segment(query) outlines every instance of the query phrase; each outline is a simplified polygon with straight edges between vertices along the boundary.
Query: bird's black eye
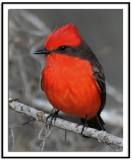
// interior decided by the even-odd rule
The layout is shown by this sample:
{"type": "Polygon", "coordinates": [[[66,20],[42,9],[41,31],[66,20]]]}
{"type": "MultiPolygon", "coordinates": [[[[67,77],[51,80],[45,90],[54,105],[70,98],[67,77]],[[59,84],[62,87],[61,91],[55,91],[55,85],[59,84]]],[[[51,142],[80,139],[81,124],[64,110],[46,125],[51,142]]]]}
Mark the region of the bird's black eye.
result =
{"type": "Polygon", "coordinates": [[[67,47],[68,46],[62,46],[60,47],[59,48],[60,51],[65,51],[67,47]]]}

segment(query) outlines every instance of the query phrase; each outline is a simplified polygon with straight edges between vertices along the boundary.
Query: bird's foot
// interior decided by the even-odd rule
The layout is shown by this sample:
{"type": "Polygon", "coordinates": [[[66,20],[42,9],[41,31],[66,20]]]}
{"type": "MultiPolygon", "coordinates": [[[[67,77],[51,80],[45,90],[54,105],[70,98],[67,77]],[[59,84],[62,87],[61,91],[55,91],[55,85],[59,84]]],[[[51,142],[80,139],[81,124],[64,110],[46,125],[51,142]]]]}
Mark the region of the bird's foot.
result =
{"type": "Polygon", "coordinates": [[[82,124],[83,126],[81,133],[82,136],[85,137],[83,134],[85,127],[87,128],[88,126],[88,124],[82,124]]]}
{"type": "Polygon", "coordinates": [[[56,119],[58,116],[58,114],[59,110],[58,110],[54,108],[53,108],[51,112],[47,118],[46,117],[46,122],[47,126],[49,124],[51,127],[52,125],[53,120],[55,124],[56,119]],[[49,118],[51,118],[50,120],[49,122],[49,118]],[[54,110],[55,110],[55,111],[54,112],[54,110]]]}
{"type": "Polygon", "coordinates": [[[88,124],[84,123],[80,123],[79,125],[78,123],[76,127],[80,126],[84,126],[82,128],[81,134],[84,138],[85,136],[83,134],[83,132],[86,126],[87,128],[88,126],[88,124]]]}
{"type": "Polygon", "coordinates": [[[90,126],[88,126],[88,122],[87,119],[88,121],[88,116],[86,115],[85,119],[81,118],[81,123],[76,126],[78,126],[82,125],[83,126],[82,128],[81,135],[84,137],[90,138],[88,137],[83,134],[85,128],[86,126],[86,128],[90,126]]]}

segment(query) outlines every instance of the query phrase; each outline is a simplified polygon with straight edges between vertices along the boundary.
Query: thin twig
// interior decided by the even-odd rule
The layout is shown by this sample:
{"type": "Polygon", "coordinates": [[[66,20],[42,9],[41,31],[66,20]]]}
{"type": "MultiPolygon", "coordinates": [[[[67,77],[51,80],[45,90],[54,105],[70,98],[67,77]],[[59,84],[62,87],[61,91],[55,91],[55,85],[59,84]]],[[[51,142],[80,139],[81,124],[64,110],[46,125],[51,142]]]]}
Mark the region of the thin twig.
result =
{"type": "Polygon", "coordinates": [[[12,149],[10,150],[14,151],[14,133],[12,128],[10,128],[11,135],[12,139],[12,149]]]}
{"type": "MultiPolygon", "coordinates": [[[[100,142],[106,143],[107,144],[111,144],[119,147],[123,147],[123,139],[121,138],[110,134],[105,131],[99,131],[95,129],[87,127],[87,128],[85,127],[83,134],[84,135],[88,137],[90,137],[96,139],[100,142]]],[[[16,101],[11,101],[13,102],[9,103],[9,107],[15,111],[19,113],[23,114],[27,116],[32,117],[39,121],[44,122],[45,122],[49,114],[43,112],[34,108],[21,103],[16,101]]],[[[81,125],[78,126],[76,123],[73,123],[69,121],[58,118],[57,118],[55,122],[53,120],[52,125],[61,129],[67,130],[78,134],[82,134],[81,133],[83,126],[81,125]]],[[[50,118],[47,120],[50,121],[50,118]]]]}

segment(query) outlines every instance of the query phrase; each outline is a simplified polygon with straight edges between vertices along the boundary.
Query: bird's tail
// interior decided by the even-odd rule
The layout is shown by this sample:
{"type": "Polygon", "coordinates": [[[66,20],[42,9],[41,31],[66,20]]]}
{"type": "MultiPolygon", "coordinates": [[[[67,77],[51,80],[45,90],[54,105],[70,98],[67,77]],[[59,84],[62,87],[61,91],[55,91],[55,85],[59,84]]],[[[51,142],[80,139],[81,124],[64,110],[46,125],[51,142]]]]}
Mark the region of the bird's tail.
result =
{"type": "Polygon", "coordinates": [[[89,120],[87,120],[83,118],[81,118],[81,119],[82,124],[86,124],[89,126],[87,127],[94,128],[99,130],[103,130],[106,131],[104,127],[105,124],[103,120],[100,115],[97,114],[95,117],[89,120]]]}

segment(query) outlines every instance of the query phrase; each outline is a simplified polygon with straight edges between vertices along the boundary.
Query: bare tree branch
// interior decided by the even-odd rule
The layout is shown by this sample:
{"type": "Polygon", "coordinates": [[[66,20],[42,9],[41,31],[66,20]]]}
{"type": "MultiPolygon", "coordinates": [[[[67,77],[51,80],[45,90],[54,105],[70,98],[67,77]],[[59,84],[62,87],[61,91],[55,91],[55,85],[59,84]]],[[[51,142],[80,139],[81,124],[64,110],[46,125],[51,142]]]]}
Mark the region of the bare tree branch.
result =
{"type": "MultiPolygon", "coordinates": [[[[117,111],[117,108],[106,109],[108,108],[106,107],[101,114],[101,116],[106,123],[110,125],[115,126],[119,128],[123,128],[123,117],[120,113],[118,109],[117,111]],[[110,118],[113,117],[115,118],[110,118]]],[[[32,100],[32,105],[33,103],[35,107],[36,106],[38,110],[44,110],[44,111],[49,113],[52,109],[53,108],[51,104],[50,104],[48,100],[40,98],[34,97],[32,100]]],[[[66,115],[62,112],[60,112],[59,115],[63,116],[66,115]]]]}
{"type": "MultiPolygon", "coordinates": [[[[99,131],[95,129],[87,127],[87,129],[85,126],[84,130],[83,135],[96,139],[100,142],[106,143],[107,144],[111,144],[119,147],[123,147],[123,139],[119,137],[112,135],[104,131],[99,131]]],[[[38,110],[34,108],[13,100],[9,99],[9,105],[10,109],[12,109],[17,112],[27,116],[32,117],[39,121],[44,122],[45,122],[47,117],[50,114],[45,113],[42,111],[38,110]]],[[[57,118],[55,122],[53,121],[52,120],[52,125],[61,129],[67,130],[75,133],[80,134],[82,130],[83,126],[81,125],[77,126],[77,124],[75,123],[58,118],[57,118]]],[[[47,120],[50,121],[50,118],[47,120]]]]}

